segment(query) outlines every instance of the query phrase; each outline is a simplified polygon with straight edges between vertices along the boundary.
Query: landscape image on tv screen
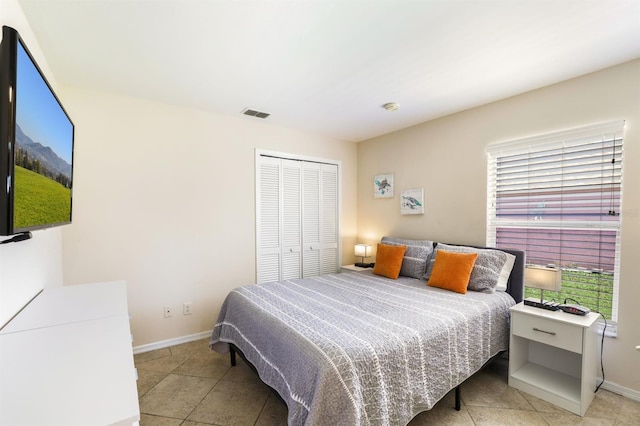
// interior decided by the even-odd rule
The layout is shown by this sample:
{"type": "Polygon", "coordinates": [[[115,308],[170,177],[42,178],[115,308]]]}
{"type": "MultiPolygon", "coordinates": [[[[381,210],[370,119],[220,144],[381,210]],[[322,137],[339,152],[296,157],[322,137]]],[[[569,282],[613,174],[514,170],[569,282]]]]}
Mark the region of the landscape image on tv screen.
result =
{"type": "Polygon", "coordinates": [[[27,230],[67,223],[71,221],[72,158],[73,154],[73,125],[70,120],[22,45],[18,43],[16,94],[15,161],[14,176],[14,230],[27,230]]]}

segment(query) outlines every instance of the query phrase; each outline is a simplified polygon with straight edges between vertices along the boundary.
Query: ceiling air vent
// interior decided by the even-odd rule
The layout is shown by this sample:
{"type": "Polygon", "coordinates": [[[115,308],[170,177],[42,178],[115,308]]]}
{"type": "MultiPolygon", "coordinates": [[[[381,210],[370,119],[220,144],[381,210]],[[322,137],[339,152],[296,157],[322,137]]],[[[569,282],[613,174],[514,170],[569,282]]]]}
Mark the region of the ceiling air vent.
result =
{"type": "Polygon", "coordinates": [[[265,119],[266,118],[271,114],[269,113],[263,112],[247,108],[245,109],[241,112],[245,115],[252,116],[259,118],[265,119]]]}

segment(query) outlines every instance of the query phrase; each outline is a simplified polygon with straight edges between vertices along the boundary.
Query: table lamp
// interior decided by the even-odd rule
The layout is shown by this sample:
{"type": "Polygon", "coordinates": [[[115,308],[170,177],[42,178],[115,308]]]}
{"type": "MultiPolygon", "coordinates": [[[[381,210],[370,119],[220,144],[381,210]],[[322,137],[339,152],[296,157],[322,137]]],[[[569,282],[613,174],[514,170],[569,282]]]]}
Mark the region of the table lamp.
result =
{"type": "Polygon", "coordinates": [[[540,303],[543,304],[545,303],[543,295],[544,290],[555,291],[557,292],[561,290],[561,271],[559,268],[533,265],[527,265],[525,268],[525,287],[540,289],[540,303]]]}
{"type": "Polygon", "coordinates": [[[356,245],[355,246],[354,255],[360,257],[361,257],[361,262],[357,262],[356,261],[355,266],[362,267],[371,267],[371,265],[367,263],[363,262],[366,257],[370,257],[371,253],[371,246],[367,244],[358,244],[356,245]]]}

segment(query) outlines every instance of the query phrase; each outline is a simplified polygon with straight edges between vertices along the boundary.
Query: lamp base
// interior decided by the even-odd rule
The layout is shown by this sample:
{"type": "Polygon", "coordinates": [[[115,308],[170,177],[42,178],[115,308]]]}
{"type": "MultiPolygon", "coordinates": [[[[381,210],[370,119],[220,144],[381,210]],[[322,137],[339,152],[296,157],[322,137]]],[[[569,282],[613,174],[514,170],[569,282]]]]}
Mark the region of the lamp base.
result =
{"type": "Polygon", "coordinates": [[[560,309],[560,304],[555,302],[542,300],[537,298],[532,298],[531,297],[524,299],[524,305],[531,306],[548,310],[555,311],[560,309]]]}
{"type": "Polygon", "coordinates": [[[354,265],[354,266],[364,268],[373,268],[375,264],[374,263],[370,263],[356,262],[354,265]]]}

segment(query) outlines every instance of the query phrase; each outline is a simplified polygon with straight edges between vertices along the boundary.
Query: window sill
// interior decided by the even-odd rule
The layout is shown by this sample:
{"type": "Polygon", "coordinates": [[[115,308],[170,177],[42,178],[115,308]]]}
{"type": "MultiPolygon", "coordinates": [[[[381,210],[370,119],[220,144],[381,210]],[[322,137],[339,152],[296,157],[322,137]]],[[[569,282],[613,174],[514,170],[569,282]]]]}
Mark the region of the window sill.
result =
{"type": "Polygon", "coordinates": [[[602,335],[604,330],[604,332],[605,337],[616,338],[617,338],[617,323],[610,320],[607,321],[606,331],[604,328],[605,324],[604,320],[600,319],[598,322],[598,329],[597,331],[598,335],[602,335]]]}

